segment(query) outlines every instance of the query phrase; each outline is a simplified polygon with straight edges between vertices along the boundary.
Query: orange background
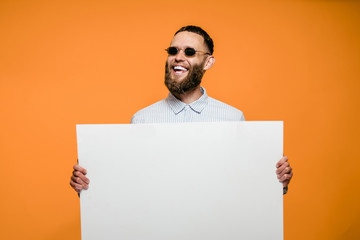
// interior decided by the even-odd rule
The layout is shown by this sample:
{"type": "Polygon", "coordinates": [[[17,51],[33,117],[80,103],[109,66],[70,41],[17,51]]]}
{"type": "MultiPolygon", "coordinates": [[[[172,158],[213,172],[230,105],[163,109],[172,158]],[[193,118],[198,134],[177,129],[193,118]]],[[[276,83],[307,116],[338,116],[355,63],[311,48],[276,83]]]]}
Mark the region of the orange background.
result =
{"type": "Polygon", "coordinates": [[[77,158],[75,125],[81,123],[129,123],[131,116],[138,110],[165,97],[168,93],[163,83],[166,54],[164,50],[169,44],[174,32],[184,25],[193,24],[201,26],[214,38],[216,63],[205,75],[203,85],[211,96],[241,109],[247,120],[285,120],[285,154],[289,156],[295,174],[288,193],[284,199],[285,239],[360,239],[360,181],[357,174],[359,169],[360,37],[360,3],[356,1],[203,1],[192,1],[41,1],[0,0],[0,7],[0,187],[0,239],[80,239],[80,220],[79,199],[69,185],[70,174],[77,158]]]}

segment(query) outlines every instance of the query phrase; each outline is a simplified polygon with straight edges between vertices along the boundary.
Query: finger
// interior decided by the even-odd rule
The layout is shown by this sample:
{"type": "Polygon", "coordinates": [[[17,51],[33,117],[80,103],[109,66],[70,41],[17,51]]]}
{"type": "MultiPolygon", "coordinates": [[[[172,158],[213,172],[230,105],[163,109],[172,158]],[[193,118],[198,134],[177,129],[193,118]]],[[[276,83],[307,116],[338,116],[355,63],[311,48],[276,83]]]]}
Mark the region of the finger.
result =
{"type": "Polygon", "coordinates": [[[85,175],[87,172],[87,170],[79,165],[77,164],[73,166],[73,168],[75,171],[79,171],[83,173],[85,175]]]}
{"type": "Polygon", "coordinates": [[[290,163],[286,162],[284,163],[280,166],[277,168],[276,173],[279,174],[283,172],[288,166],[289,168],[289,164],[290,163]]]}
{"type": "Polygon", "coordinates": [[[288,157],[287,156],[283,156],[277,163],[276,165],[277,169],[279,167],[284,163],[288,161],[288,157]]]}
{"type": "Polygon", "coordinates": [[[79,171],[83,173],[85,176],[87,174],[87,170],[79,165],[77,164],[73,166],[73,168],[75,171],[79,171]]]}
{"type": "Polygon", "coordinates": [[[292,172],[292,169],[289,165],[283,169],[278,175],[279,176],[283,176],[284,174],[288,174],[292,172]]]}
{"type": "Polygon", "coordinates": [[[83,188],[83,186],[82,185],[75,182],[71,180],[70,182],[70,186],[78,193],[80,193],[80,192],[83,188]]]}
{"type": "Polygon", "coordinates": [[[292,177],[293,174],[291,173],[287,174],[285,174],[281,177],[279,179],[280,182],[282,183],[286,181],[290,181],[292,177]]]}
{"type": "Polygon", "coordinates": [[[72,181],[70,181],[70,186],[78,193],[80,193],[82,186],[77,184],[72,181]]]}
{"type": "Polygon", "coordinates": [[[290,174],[289,175],[289,179],[284,180],[282,183],[283,183],[283,187],[289,186],[288,185],[290,182],[293,175],[292,173],[290,174]]]}
{"type": "Polygon", "coordinates": [[[88,184],[86,182],[82,181],[82,179],[78,177],[74,176],[72,176],[71,179],[73,182],[78,184],[82,186],[82,188],[87,189],[88,189],[88,184]]]}
{"type": "Polygon", "coordinates": [[[88,184],[89,184],[90,181],[82,172],[78,171],[74,171],[73,174],[73,176],[79,177],[81,180],[88,184]]]}

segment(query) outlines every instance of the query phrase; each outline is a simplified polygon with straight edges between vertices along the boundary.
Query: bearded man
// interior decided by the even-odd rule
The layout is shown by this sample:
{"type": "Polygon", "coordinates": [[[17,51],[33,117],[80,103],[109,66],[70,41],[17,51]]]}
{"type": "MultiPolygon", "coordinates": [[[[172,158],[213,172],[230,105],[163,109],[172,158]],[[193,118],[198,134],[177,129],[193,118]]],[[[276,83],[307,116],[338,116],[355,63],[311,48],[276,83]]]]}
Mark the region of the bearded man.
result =
{"type": "MultiPolygon", "coordinates": [[[[137,112],[131,119],[131,123],[135,124],[140,123],[164,123],[187,122],[207,122],[230,121],[245,121],[243,113],[237,109],[208,96],[205,89],[200,86],[204,73],[214,65],[215,59],[213,55],[214,47],[213,41],[207,33],[199,27],[195,26],[185,26],[177,31],[167,49],[168,55],[165,67],[165,84],[169,90],[168,97],[137,112]]],[[[283,184],[284,190],[284,195],[287,191],[287,187],[291,179],[293,174],[287,157],[282,157],[276,166],[276,171],[278,179],[283,184]]],[[[78,194],[83,189],[88,189],[89,183],[89,179],[85,177],[87,171],[79,165],[75,165],[70,184],[78,194]]]]}
{"type": "Polygon", "coordinates": [[[174,122],[200,122],[223,121],[241,121],[245,120],[242,112],[228,105],[207,96],[205,89],[200,86],[201,80],[206,70],[210,69],[214,65],[215,61],[213,54],[214,43],[208,34],[200,28],[195,26],[186,26],[176,32],[170,44],[170,47],[166,49],[168,53],[165,69],[165,84],[170,92],[167,98],[137,112],[132,118],[131,123],[151,123],[174,122]]]}

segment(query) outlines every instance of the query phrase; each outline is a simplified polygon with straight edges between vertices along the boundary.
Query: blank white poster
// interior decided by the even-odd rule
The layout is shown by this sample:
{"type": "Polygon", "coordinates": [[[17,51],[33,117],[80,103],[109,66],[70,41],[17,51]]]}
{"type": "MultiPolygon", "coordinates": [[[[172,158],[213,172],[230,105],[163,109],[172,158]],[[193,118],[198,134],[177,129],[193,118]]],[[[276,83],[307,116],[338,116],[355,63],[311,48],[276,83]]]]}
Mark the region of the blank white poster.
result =
{"type": "Polygon", "coordinates": [[[231,122],[209,123],[153,124],[131,124],[77,125],[78,156],[79,164],[87,169],[90,185],[88,190],[83,190],[80,195],[82,240],[116,239],[125,240],[240,240],[283,239],[283,213],[282,184],[277,181],[275,165],[283,155],[283,122],[274,121],[270,122],[231,122]]]}

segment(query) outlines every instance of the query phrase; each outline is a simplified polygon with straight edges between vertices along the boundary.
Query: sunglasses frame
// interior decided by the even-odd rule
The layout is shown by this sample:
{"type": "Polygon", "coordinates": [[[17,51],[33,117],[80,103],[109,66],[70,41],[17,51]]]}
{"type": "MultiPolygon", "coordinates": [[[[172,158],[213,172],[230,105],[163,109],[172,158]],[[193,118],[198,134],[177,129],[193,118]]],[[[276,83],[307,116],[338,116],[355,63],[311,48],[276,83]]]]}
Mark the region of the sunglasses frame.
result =
{"type": "Polygon", "coordinates": [[[188,57],[192,57],[196,55],[197,52],[205,54],[210,55],[210,53],[202,51],[199,51],[193,48],[189,47],[188,47],[184,49],[180,49],[177,47],[171,46],[164,50],[169,54],[167,55],[175,56],[181,51],[179,50],[183,50],[184,54],[188,57]],[[177,51],[175,54],[170,54],[169,52],[170,48],[178,50],[177,51]],[[194,51],[194,54],[192,55],[190,55],[186,53],[189,48],[190,50],[194,51]]]}

